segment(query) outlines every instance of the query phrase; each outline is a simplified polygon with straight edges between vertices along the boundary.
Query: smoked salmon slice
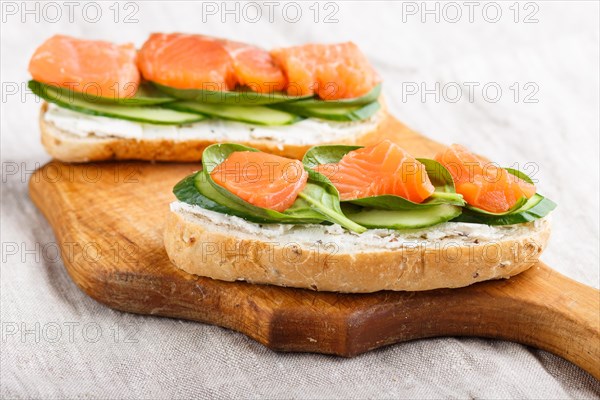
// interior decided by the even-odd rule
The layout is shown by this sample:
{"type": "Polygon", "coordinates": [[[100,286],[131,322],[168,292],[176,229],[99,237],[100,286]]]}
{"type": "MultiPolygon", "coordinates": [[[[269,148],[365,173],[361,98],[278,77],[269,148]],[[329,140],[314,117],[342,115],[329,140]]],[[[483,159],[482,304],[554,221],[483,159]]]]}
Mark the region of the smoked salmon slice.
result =
{"type": "Polygon", "coordinates": [[[381,195],[397,195],[413,202],[420,203],[429,197],[435,190],[428,176],[424,165],[417,160],[396,144],[387,139],[375,145],[358,149],[345,154],[338,163],[322,164],[314,168],[319,172],[327,176],[338,190],[341,200],[353,200],[366,197],[381,195]]]}
{"type": "Polygon", "coordinates": [[[214,168],[210,175],[216,183],[246,201],[256,206],[282,212],[290,207],[307,184],[308,174],[299,160],[294,160],[262,152],[242,151],[231,153],[223,162],[214,168]]]}
{"type": "Polygon", "coordinates": [[[50,85],[70,88],[75,91],[98,96],[118,98],[130,97],[135,94],[140,82],[140,76],[136,63],[136,50],[133,44],[118,45],[104,41],[83,40],[61,35],[54,35],[38,47],[32,57],[29,64],[29,71],[33,79],[50,85]]]}
{"type": "Polygon", "coordinates": [[[322,100],[331,100],[353,98],[359,97],[366,94],[380,82],[380,78],[365,56],[355,44],[351,42],[336,44],[310,44],[272,50],[271,54],[275,60],[282,68],[288,81],[287,93],[291,95],[306,95],[317,94],[322,100]]]}
{"type": "Polygon", "coordinates": [[[231,59],[219,40],[198,35],[175,33],[171,34],[153,33],[143,45],[138,54],[138,64],[143,77],[147,80],[164,85],[182,89],[231,90],[236,86],[236,79],[231,59]]]}
{"type": "Polygon", "coordinates": [[[536,192],[535,186],[511,174],[506,170],[471,152],[463,146],[454,143],[444,151],[436,155],[435,159],[447,168],[454,180],[457,193],[461,193],[467,203],[478,208],[495,213],[501,213],[510,210],[522,197],[531,198],[536,192]]]}
{"type": "Polygon", "coordinates": [[[257,47],[243,43],[224,40],[222,40],[224,47],[232,59],[234,69],[238,84],[249,87],[254,91],[262,93],[271,93],[274,91],[282,91],[286,86],[287,82],[285,76],[270,54],[266,51],[257,47]]]}
{"type": "Polygon", "coordinates": [[[268,52],[257,47],[242,43],[200,35],[175,33],[169,34],[153,33],[142,47],[139,53],[139,67],[144,79],[164,85],[182,89],[227,90],[232,90],[241,85],[249,86],[253,91],[263,92],[281,90],[285,87],[286,81],[283,73],[273,60],[268,52]]]}

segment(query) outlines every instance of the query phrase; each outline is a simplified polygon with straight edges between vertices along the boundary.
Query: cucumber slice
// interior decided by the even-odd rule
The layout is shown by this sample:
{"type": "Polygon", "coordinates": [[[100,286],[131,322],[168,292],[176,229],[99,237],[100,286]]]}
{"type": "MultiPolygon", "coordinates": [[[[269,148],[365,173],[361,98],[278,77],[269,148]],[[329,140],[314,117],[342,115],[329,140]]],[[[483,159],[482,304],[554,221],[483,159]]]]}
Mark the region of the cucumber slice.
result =
{"type": "Polygon", "coordinates": [[[368,228],[383,228],[400,230],[421,228],[436,225],[453,219],[457,217],[461,214],[461,207],[445,204],[423,208],[401,211],[397,210],[363,209],[356,211],[345,211],[346,216],[355,222],[368,228]]]}
{"type": "Polygon", "coordinates": [[[51,88],[57,92],[59,92],[64,99],[78,98],[89,103],[116,104],[127,106],[141,106],[162,104],[177,100],[162,93],[148,83],[142,83],[133,97],[127,98],[105,97],[99,96],[89,93],[80,93],[66,88],[49,85],[34,80],[30,80],[28,85],[34,93],[51,88]]]}
{"type": "Polygon", "coordinates": [[[180,111],[196,113],[208,116],[217,117],[223,119],[238,121],[262,125],[283,125],[292,124],[300,119],[295,115],[287,112],[261,106],[251,106],[223,105],[206,103],[202,103],[191,101],[177,101],[177,102],[165,104],[164,107],[180,111]]]}
{"type": "Polygon", "coordinates": [[[521,212],[530,210],[531,209],[536,206],[545,199],[543,196],[536,193],[536,194],[526,201],[524,205],[517,210],[517,212],[521,212]]]}
{"type": "Polygon", "coordinates": [[[235,91],[216,91],[197,89],[180,89],[162,85],[157,83],[152,84],[161,91],[169,95],[178,99],[205,103],[247,106],[255,106],[287,102],[305,99],[310,99],[312,95],[304,96],[292,96],[283,92],[261,93],[253,91],[249,88],[241,88],[235,91]]]}
{"type": "Polygon", "coordinates": [[[352,99],[330,100],[322,100],[315,98],[311,98],[304,100],[293,101],[293,106],[298,107],[307,107],[311,108],[315,107],[322,108],[330,108],[345,107],[365,105],[372,103],[378,100],[381,92],[381,84],[378,84],[367,94],[357,98],[352,99]]]}
{"type": "Polygon", "coordinates": [[[76,97],[70,97],[64,95],[53,87],[47,86],[43,88],[38,85],[29,85],[30,89],[38,96],[47,101],[75,111],[87,114],[128,120],[155,124],[168,125],[179,125],[199,121],[206,118],[199,114],[180,112],[159,107],[144,107],[126,106],[114,104],[109,104],[91,103],[76,97]]]}
{"type": "Polygon", "coordinates": [[[380,104],[376,101],[363,106],[358,105],[356,106],[330,107],[296,107],[295,103],[284,103],[271,106],[273,108],[286,111],[303,117],[318,118],[328,120],[344,122],[351,121],[358,121],[367,119],[376,113],[380,108],[380,104]]]}

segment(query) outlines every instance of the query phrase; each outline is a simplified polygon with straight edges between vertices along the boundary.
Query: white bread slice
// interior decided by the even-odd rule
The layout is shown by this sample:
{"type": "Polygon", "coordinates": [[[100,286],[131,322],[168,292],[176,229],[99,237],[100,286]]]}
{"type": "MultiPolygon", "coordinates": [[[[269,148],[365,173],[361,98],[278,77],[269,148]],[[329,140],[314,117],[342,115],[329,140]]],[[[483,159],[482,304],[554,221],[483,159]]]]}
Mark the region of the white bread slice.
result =
{"type": "MultiPolygon", "coordinates": [[[[377,134],[377,130],[389,116],[384,106],[366,123],[361,122],[351,123],[322,122],[321,126],[334,127],[336,136],[321,135],[317,132],[306,132],[311,139],[301,138],[295,141],[286,135],[287,126],[270,128],[273,135],[270,137],[254,137],[250,134],[234,141],[225,134],[227,127],[239,127],[243,124],[226,121],[221,123],[227,124],[220,135],[218,131],[213,135],[200,135],[198,139],[188,135],[183,138],[177,138],[177,135],[166,135],[162,137],[127,137],[117,134],[98,134],[86,131],[84,135],[74,133],[59,126],[46,116],[49,111],[49,105],[45,103],[41,107],[40,122],[42,143],[50,155],[56,159],[67,162],[87,162],[107,160],[136,160],[186,162],[197,162],[205,148],[211,144],[228,141],[232,141],[274,154],[292,158],[301,159],[305,152],[314,145],[331,144],[356,144],[363,143],[371,136],[377,134]]],[[[84,114],[78,114],[83,118],[99,118],[109,122],[105,117],[91,117],[84,114]]],[[[120,121],[126,124],[138,124],[134,122],[120,121]]],[[[246,125],[250,132],[254,127],[246,125]]]]}
{"type": "Polygon", "coordinates": [[[550,231],[550,224],[547,218],[524,224],[493,227],[484,225],[449,222],[429,228],[404,232],[382,229],[373,229],[361,234],[350,233],[337,225],[303,225],[257,224],[236,217],[218,213],[180,202],[173,202],[164,233],[164,243],[168,255],[175,266],[188,273],[226,281],[240,280],[249,282],[336,292],[363,293],[383,290],[410,291],[463,287],[480,281],[511,277],[533,266],[546,245],[550,231]]]}

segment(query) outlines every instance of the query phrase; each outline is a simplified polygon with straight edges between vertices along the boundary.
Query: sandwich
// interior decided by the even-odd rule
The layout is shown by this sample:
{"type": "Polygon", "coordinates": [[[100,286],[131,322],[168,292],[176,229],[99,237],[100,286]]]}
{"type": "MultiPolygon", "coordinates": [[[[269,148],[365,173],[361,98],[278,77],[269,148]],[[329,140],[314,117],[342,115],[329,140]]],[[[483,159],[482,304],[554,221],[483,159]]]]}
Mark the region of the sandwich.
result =
{"type": "Polygon", "coordinates": [[[538,192],[532,180],[521,171],[501,167],[459,145],[452,145],[431,159],[415,158],[397,144],[386,140],[371,146],[323,145],[312,147],[300,161],[266,153],[242,144],[228,143],[211,145],[204,150],[201,170],[183,179],[172,189],[177,199],[171,205],[164,232],[164,245],[173,265],[188,273],[226,281],[242,281],[323,291],[362,293],[384,290],[413,291],[462,287],[480,281],[511,277],[533,266],[546,246],[550,231],[548,215],[556,205],[538,192]]]}
{"type": "Polygon", "coordinates": [[[61,35],[51,37],[36,50],[30,61],[30,90],[44,100],[39,118],[43,145],[55,159],[72,162],[130,159],[168,161],[198,161],[207,146],[224,141],[235,142],[285,157],[300,158],[312,146],[333,143],[356,144],[376,130],[388,115],[380,101],[381,79],[355,43],[325,44],[309,44],[267,51],[252,45],[208,36],[176,33],[169,34],[155,33],[137,51],[133,44],[120,45],[103,41],[83,40],[61,35]]]}

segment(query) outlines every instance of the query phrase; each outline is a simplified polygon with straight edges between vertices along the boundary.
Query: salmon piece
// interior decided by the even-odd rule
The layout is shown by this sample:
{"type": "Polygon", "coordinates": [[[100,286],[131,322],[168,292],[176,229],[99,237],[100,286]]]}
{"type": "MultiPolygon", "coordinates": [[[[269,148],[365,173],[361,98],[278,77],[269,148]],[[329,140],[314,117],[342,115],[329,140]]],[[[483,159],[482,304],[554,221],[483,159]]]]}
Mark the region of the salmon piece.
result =
{"type": "Polygon", "coordinates": [[[317,94],[321,99],[328,100],[355,98],[365,95],[381,81],[378,75],[360,49],[352,42],[336,44],[310,44],[272,50],[271,53],[276,62],[282,67],[288,81],[287,93],[291,95],[306,95],[317,94]]]}
{"type": "Polygon", "coordinates": [[[143,77],[147,80],[171,87],[183,89],[225,90],[231,90],[235,88],[237,81],[230,56],[218,39],[198,35],[174,33],[170,34],[154,33],[149,37],[140,50],[138,56],[138,65],[143,77]]]}
{"type": "Polygon", "coordinates": [[[257,47],[242,43],[223,40],[222,43],[232,59],[234,69],[238,84],[250,87],[253,91],[263,93],[271,93],[274,91],[282,91],[286,86],[287,82],[285,76],[270,54],[266,51],[257,47]]]}
{"type": "Polygon", "coordinates": [[[505,212],[511,209],[522,197],[531,198],[536,192],[535,186],[511,174],[503,168],[492,163],[484,157],[478,156],[461,145],[453,144],[444,151],[436,155],[435,159],[447,168],[454,180],[457,192],[463,195],[466,202],[471,205],[490,212],[497,213],[505,212]]]}
{"type": "Polygon", "coordinates": [[[134,96],[140,83],[140,75],[136,65],[136,51],[133,44],[118,45],[104,41],[82,40],[62,35],[54,35],[38,47],[32,57],[29,64],[29,71],[33,79],[50,85],[65,87],[79,92],[106,97],[117,97],[121,98],[134,96]]]}
{"type": "Polygon", "coordinates": [[[378,144],[348,152],[338,163],[318,165],[315,169],[329,178],[340,194],[340,200],[351,200],[380,195],[397,195],[413,202],[420,203],[429,197],[435,190],[428,176],[424,165],[414,158],[398,145],[388,140],[384,140],[378,144]]]}
{"type": "Polygon", "coordinates": [[[211,176],[216,183],[246,201],[256,206],[282,212],[289,208],[295,201],[299,193],[305,188],[308,178],[308,174],[299,160],[294,160],[262,152],[241,151],[231,153],[226,160],[213,169],[211,176]]]}
{"type": "Polygon", "coordinates": [[[286,79],[281,69],[277,66],[268,52],[257,47],[243,43],[201,35],[175,33],[169,34],[155,34],[151,35],[141,48],[139,55],[139,67],[145,79],[164,85],[183,89],[232,90],[239,85],[247,85],[253,90],[259,92],[271,92],[275,90],[282,90],[286,84],[286,79]]]}

